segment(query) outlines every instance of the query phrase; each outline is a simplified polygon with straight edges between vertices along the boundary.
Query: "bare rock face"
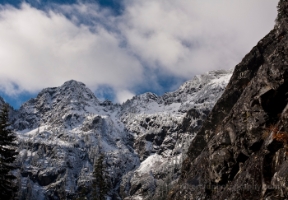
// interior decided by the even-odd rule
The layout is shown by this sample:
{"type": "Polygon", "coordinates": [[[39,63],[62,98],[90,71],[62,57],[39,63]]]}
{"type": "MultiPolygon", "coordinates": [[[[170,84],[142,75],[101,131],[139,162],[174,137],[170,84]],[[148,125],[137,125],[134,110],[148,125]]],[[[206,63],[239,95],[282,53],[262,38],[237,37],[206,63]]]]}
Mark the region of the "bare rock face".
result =
{"type": "MultiPolygon", "coordinates": [[[[188,151],[188,156],[183,163],[180,181],[169,193],[169,199],[270,199],[288,199],[288,193],[287,149],[288,141],[288,108],[287,104],[288,84],[288,21],[285,14],[277,23],[274,29],[255,46],[244,58],[241,63],[237,65],[230,81],[222,96],[218,101],[197,135],[192,142],[188,151]]],[[[287,8],[287,1],[280,1],[280,6],[287,8]]]]}

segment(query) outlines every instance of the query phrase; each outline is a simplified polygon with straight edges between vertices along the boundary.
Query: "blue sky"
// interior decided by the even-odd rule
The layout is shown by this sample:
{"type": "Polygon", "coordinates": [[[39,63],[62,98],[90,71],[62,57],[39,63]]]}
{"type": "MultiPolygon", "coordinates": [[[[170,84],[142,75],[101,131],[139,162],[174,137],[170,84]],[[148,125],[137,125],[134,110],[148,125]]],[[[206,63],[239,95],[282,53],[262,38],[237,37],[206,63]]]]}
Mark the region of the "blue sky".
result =
{"type": "Polygon", "coordinates": [[[253,46],[273,28],[277,13],[276,8],[278,0],[255,0],[251,1],[211,0],[202,1],[198,0],[107,0],[26,0],[0,0],[0,57],[1,61],[0,72],[0,95],[15,108],[19,108],[22,103],[35,96],[43,88],[61,86],[65,81],[73,79],[85,83],[101,99],[107,98],[115,102],[122,102],[130,98],[134,95],[149,91],[160,95],[166,92],[177,89],[184,81],[192,79],[196,75],[212,70],[233,68],[253,46]]]}
{"type": "MultiPolygon", "coordinates": [[[[74,0],[26,0],[26,2],[34,6],[36,6],[40,8],[42,7],[48,6],[46,5],[50,3],[63,4],[74,4],[80,2],[91,3],[95,2],[99,4],[104,7],[108,7],[114,10],[118,13],[121,11],[121,1],[117,0],[84,0],[80,1],[74,0]]],[[[10,4],[14,6],[18,6],[24,1],[22,0],[0,0],[1,4],[10,4]]]]}

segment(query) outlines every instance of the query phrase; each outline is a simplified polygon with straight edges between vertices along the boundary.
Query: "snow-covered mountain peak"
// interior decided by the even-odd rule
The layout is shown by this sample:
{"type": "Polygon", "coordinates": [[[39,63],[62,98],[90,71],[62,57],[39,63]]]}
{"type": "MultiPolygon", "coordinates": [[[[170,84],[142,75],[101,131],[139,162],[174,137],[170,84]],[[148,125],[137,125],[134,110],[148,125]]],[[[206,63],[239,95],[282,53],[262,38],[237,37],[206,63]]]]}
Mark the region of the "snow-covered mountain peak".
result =
{"type": "Polygon", "coordinates": [[[61,86],[69,86],[67,87],[72,86],[77,86],[75,87],[80,86],[86,87],[87,86],[83,83],[72,79],[73,80],[71,80],[64,82],[65,83],[61,86]]]}
{"type": "Polygon", "coordinates": [[[187,81],[178,88],[180,89],[176,90],[183,93],[184,92],[195,92],[195,89],[200,89],[205,85],[212,81],[212,82],[217,80],[221,78],[224,78],[227,82],[230,79],[232,72],[231,70],[213,70],[215,71],[210,71],[205,74],[200,75],[196,75],[192,80],[187,81]]]}
{"type": "Polygon", "coordinates": [[[22,107],[24,107],[30,104],[34,104],[36,102],[40,103],[41,105],[45,104],[47,106],[63,104],[63,103],[67,105],[73,103],[82,102],[80,103],[87,102],[92,102],[96,104],[99,104],[99,100],[95,97],[94,93],[82,83],[74,80],[71,80],[66,82],[62,85],[58,87],[48,88],[43,89],[37,96],[37,97],[25,103],[24,103],[22,107]]]}
{"type": "Polygon", "coordinates": [[[216,101],[221,95],[229,80],[231,76],[232,72],[231,70],[215,70],[202,75],[197,75],[191,80],[186,82],[180,86],[177,90],[172,92],[168,92],[161,96],[157,96],[156,94],[149,92],[139,95],[134,96],[131,100],[126,101],[122,106],[122,117],[128,115],[128,113],[133,114],[141,115],[145,113],[147,114],[167,112],[171,113],[175,113],[179,112],[184,113],[190,109],[195,107],[199,108],[204,106],[206,111],[207,104],[210,110],[216,101]]]}
{"type": "Polygon", "coordinates": [[[142,101],[143,103],[154,102],[158,102],[161,98],[157,95],[155,93],[148,92],[138,95],[134,96],[132,99],[132,101],[142,101]]]}
{"type": "Polygon", "coordinates": [[[111,193],[116,193],[120,183],[121,176],[139,165],[139,159],[132,148],[132,135],[126,131],[124,126],[116,116],[119,110],[119,105],[115,105],[109,101],[99,102],[91,90],[86,87],[83,83],[71,80],[58,87],[43,89],[36,97],[23,104],[14,119],[13,126],[18,135],[22,151],[19,153],[24,156],[20,158],[23,166],[21,173],[23,174],[22,183],[26,187],[27,183],[31,183],[30,188],[36,195],[25,194],[27,198],[32,200],[45,199],[44,196],[50,197],[46,199],[72,199],[70,198],[59,197],[58,189],[64,187],[63,191],[68,191],[73,195],[83,187],[90,184],[94,161],[99,156],[99,152],[105,153],[107,164],[109,162],[110,182],[113,186],[111,193]],[[32,184],[27,174],[34,178],[32,184]],[[31,160],[32,155],[37,155],[37,159],[31,160]]]}
{"type": "Polygon", "coordinates": [[[97,112],[101,109],[99,100],[95,96],[93,92],[82,83],[74,80],[71,80],[66,82],[62,85],[58,87],[48,88],[44,89],[34,98],[25,103],[20,107],[19,114],[18,118],[16,122],[16,128],[20,130],[27,129],[32,129],[38,126],[49,125],[56,124],[54,125],[62,126],[67,116],[70,117],[77,114],[77,116],[84,115],[84,113],[97,112]]]}
{"type": "Polygon", "coordinates": [[[23,104],[13,117],[13,127],[18,134],[23,156],[18,160],[24,164],[21,174],[23,185],[30,183],[33,194],[42,194],[43,198],[33,197],[29,199],[45,199],[44,196],[54,199],[64,199],[56,192],[63,191],[69,191],[69,195],[76,195],[85,184],[89,188],[94,159],[102,152],[106,155],[110,180],[112,187],[110,194],[116,195],[120,200],[120,193],[125,200],[125,196],[150,195],[140,191],[149,191],[155,194],[159,192],[160,178],[172,175],[177,178],[183,153],[199,127],[217,100],[221,95],[232,74],[227,71],[220,70],[194,77],[191,81],[187,81],[175,91],[166,93],[162,97],[150,92],[135,96],[121,105],[115,104],[108,100],[101,102],[96,98],[93,92],[82,83],[74,80],[68,81],[58,87],[44,89],[34,98],[23,104]],[[32,183],[27,174],[35,178],[32,183]],[[65,169],[65,172],[57,171],[57,169],[65,169]]]}
{"type": "Polygon", "coordinates": [[[147,92],[145,93],[137,96],[141,99],[146,100],[150,100],[150,99],[154,100],[158,99],[158,97],[155,93],[147,92]]]}
{"type": "Polygon", "coordinates": [[[73,80],[71,80],[64,83],[64,84],[57,88],[56,89],[56,93],[54,93],[58,96],[62,96],[67,100],[69,100],[73,102],[82,101],[92,101],[98,104],[99,102],[97,98],[96,98],[94,94],[84,83],[73,80]]]}

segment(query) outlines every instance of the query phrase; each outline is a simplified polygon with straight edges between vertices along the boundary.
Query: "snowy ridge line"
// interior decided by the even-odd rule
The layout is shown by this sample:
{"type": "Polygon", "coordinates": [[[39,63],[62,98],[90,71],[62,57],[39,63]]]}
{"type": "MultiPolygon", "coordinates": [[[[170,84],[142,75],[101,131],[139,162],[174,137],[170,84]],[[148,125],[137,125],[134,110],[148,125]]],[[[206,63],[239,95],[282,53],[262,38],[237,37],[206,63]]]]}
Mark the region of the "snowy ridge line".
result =
{"type": "MultiPolygon", "coordinates": [[[[231,71],[218,70],[194,77],[191,81],[187,81],[175,91],[167,93],[162,96],[158,96],[152,93],[147,93],[135,96],[121,105],[108,102],[100,102],[91,91],[82,83],[73,80],[65,82],[62,86],[54,88],[47,88],[41,91],[36,98],[31,99],[22,105],[18,111],[13,112],[11,119],[13,126],[19,138],[20,155],[17,160],[17,164],[22,168],[15,172],[24,187],[19,191],[19,196],[31,199],[71,199],[77,197],[82,189],[91,187],[91,180],[94,163],[100,153],[104,153],[109,174],[108,181],[112,186],[108,194],[110,199],[145,199],[158,196],[162,193],[163,180],[168,180],[172,183],[178,179],[181,163],[185,156],[185,152],[199,127],[224,90],[231,76],[231,71]]],[[[85,194],[88,198],[90,193],[85,194]]]]}

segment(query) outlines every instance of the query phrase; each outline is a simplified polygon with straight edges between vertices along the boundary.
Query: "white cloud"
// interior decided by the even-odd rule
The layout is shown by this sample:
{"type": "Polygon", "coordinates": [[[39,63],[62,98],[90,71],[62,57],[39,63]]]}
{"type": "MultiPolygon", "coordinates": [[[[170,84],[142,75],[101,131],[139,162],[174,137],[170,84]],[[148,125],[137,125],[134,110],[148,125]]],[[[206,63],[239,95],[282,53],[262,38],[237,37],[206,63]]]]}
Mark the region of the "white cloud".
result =
{"type": "Polygon", "coordinates": [[[247,52],[273,27],[276,16],[276,7],[278,0],[256,0],[252,1],[210,0],[201,1],[197,0],[192,1],[182,0],[146,0],[140,1],[126,0],[127,7],[121,26],[122,31],[126,37],[131,48],[146,62],[155,67],[160,67],[173,73],[180,76],[189,77],[196,73],[202,73],[209,70],[220,68],[233,68],[247,52]]]}
{"type": "Polygon", "coordinates": [[[24,4],[20,10],[10,7],[6,7],[0,11],[0,56],[1,64],[0,83],[6,92],[11,94],[22,90],[31,91],[36,91],[49,86],[57,86],[68,80],[73,79],[83,82],[93,89],[96,89],[99,84],[108,84],[114,87],[121,88],[125,88],[142,80],[142,68],[138,61],[124,49],[120,47],[118,36],[110,32],[101,26],[97,26],[96,32],[91,32],[86,25],[77,26],[61,14],[50,11],[48,14],[24,4]],[[11,82],[19,85],[20,89],[16,91],[11,89],[11,82]]]}
{"type": "Polygon", "coordinates": [[[264,36],[273,28],[276,11],[277,0],[255,0],[251,1],[211,0],[202,1],[198,0],[189,1],[185,0],[124,0],[124,10],[121,16],[113,16],[108,9],[104,10],[97,5],[85,4],[54,6],[52,10],[46,12],[38,10],[25,4],[19,9],[2,5],[0,12],[0,89],[9,95],[17,94],[24,91],[35,92],[45,87],[59,86],[64,82],[71,79],[75,79],[83,82],[94,91],[101,85],[107,85],[115,91],[118,101],[122,102],[133,95],[131,89],[133,85],[140,85],[147,81],[152,88],[157,80],[155,73],[150,76],[144,73],[145,68],[161,70],[162,74],[169,73],[182,78],[190,78],[194,75],[214,69],[234,67],[249,50],[264,36]]]}
{"type": "Polygon", "coordinates": [[[134,94],[131,92],[127,90],[118,90],[116,94],[117,102],[122,103],[129,99],[130,99],[136,94],[134,94]]]}

